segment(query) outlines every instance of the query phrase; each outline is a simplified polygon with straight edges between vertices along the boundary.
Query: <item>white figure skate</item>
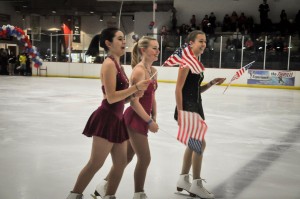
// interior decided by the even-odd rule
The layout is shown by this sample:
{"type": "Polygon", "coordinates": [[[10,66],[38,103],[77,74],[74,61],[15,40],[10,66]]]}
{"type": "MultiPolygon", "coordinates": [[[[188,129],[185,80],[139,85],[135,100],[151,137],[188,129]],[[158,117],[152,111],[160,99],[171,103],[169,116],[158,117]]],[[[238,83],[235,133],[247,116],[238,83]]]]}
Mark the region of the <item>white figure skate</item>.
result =
{"type": "Polygon", "coordinates": [[[72,192],[68,195],[67,199],[83,199],[83,194],[73,193],[72,192]]]}
{"type": "Polygon", "coordinates": [[[193,181],[191,187],[189,191],[190,195],[194,197],[196,196],[201,198],[204,199],[213,199],[215,198],[214,195],[205,189],[202,184],[203,179],[196,179],[194,180],[193,181]]]}
{"type": "Polygon", "coordinates": [[[191,187],[190,177],[189,174],[182,174],[177,182],[177,191],[181,192],[181,191],[185,190],[185,191],[189,192],[189,191],[191,187]]]}
{"type": "Polygon", "coordinates": [[[143,192],[136,192],[135,194],[134,192],[134,196],[133,199],[148,199],[147,195],[143,192]]]}
{"type": "Polygon", "coordinates": [[[95,196],[98,197],[96,196],[104,197],[106,193],[108,183],[109,182],[105,180],[101,180],[103,181],[98,184],[94,193],[95,196]]]}

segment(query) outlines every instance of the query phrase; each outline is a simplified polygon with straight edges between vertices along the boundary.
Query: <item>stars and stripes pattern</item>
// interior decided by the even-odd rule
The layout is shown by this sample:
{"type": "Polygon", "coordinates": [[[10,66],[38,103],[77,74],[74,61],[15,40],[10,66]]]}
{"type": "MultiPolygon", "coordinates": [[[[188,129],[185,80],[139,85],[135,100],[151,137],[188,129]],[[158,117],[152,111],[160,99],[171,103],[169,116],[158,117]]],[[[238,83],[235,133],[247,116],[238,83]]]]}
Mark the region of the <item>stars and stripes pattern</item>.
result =
{"type": "Polygon", "coordinates": [[[253,64],[255,61],[252,61],[252,62],[246,65],[237,71],[233,77],[232,76],[231,82],[239,78],[243,75],[245,71],[249,69],[253,64]]]}
{"type": "Polygon", "coordinates": [[[178,65],[182,68],[189,67],[192,73],[197,74],[199,74],[205,70],[204,66],[203,65],[196,57],[192,51],[190,45],[189,45],[186,43],[179,48],[164,62],[163,66],[171,66],[178,65]]]}
{"type": "Polygon", "coordinates": [[[223,93],[224,94],[233,81],[240,78],[244,73],[244,72],[250,68],[253,64],[255,61],[253,61],[248,64],[244,66],[240,69],[237,71],[228,84],[223,93]]]}
{"type": "Polygon", "coordinates": [[[179,125],[180,123],[179,128],[177,136],[177,140],[184,144],[190,148],[194,151],[200,154],[201,154],[202,150],[202,143],[206,134],[207,129],[207,125],[205,122],[198,113],[191,112],[185,111],[179,111],[178,115],[179,125]]]}

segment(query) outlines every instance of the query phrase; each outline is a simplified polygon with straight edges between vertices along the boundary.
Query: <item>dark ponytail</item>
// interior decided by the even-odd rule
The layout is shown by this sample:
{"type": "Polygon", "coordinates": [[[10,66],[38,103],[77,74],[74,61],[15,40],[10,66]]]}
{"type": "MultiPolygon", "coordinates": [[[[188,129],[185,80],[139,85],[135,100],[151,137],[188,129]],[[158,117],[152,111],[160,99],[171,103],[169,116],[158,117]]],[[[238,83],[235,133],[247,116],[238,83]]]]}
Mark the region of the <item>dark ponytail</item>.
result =
{"type": "Polygon", "coordinates": [[[91,42],[88,49],[86,53],[86,55],[89,55],[94,57],[99,55],[99,44],[106,52],[109,50],[105,43],[106,39],[107,40],[111,42],[112,42],[116,32],[120,29],[112,27],[114,28],[107,28],[102,31],[101,34],[99,34],[95,35],[91,41],[91,42]]]}
{"type": "Polygon", "coordinates": [[[91,41],[91,42],[86,53],[86,55],[89,55],[95,57],[99,55],[99,47],[100,35],[95,35],[91,41]]]}

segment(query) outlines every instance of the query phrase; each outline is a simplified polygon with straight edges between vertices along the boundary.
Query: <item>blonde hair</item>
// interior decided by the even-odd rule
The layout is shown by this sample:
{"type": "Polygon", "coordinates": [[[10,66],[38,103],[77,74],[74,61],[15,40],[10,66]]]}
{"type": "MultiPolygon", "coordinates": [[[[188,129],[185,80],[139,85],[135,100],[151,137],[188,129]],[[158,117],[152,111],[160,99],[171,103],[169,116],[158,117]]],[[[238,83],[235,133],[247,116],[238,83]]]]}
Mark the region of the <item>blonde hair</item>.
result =
{"type": "Polygon", "coordinates": [[[143,48],[148,48],[150,43],[150,41],[156,41],[156,39],[152,37],[146,36],[144,36],[136,43],[135,44],[132,51],[131,60],[131,65],[133,69],[140,61],[141,59],[141,53],[140,49],[143,48]]]}

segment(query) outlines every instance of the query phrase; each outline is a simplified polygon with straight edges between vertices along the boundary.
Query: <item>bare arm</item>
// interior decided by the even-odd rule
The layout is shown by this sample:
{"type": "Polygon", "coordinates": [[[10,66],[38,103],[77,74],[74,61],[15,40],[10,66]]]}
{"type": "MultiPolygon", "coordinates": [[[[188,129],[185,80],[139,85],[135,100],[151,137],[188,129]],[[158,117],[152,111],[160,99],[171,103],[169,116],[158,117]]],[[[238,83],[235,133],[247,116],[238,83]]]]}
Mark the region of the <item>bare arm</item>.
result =
{"type": "Polygon", "coordinates": [[[176,85],[175,94],[177,109],[177,110],[181,110],[183,109],[182,100],[182,90],[187,76],[189,71],[189,68],[179,68],[178,72],[178,76],[176,85]]]}
{"type": "Polygon", "coordinates": [[[101,77],[102,83],[104,86],[106,94],[105,96],[110,104],[120,101],[128,97],[134,93],[139,90],[144,90],[148,87],[148,82],[146,81],[142,82],[138,82],[141,84],[137,85],[133,85],[127,89],[116,91],[116,78],[117,70],[114,65],[114,62],[108,59],[106,59],[103,64],[101,70],[101,77]]]}
{"type": "MultiPolygon", "coordinates": [[[[157,112],[157,106],[155,94],[155,90],[154,93],[152,105],[152,110],[151,115],[152,119],[156,122],[157,112]]],[[[157,73],[153,79],[157,80],[157,73]]],[[[156,69],[154,69],[154,73],[156,73],[156,69]]]]}
{"type": "Polygon", "coordinates": [[[209,89],[211,86],[216,85],[220,85],[227,79],[225,78],[216,78],[212,80],[208,83],[202,86],[201,87],[201,93],[202,93],[209,89]]]}
{"type": "MultiPolygon", "coordinates": [[[[138,97],[131,100],[130,104],[134,111],[146,122],[150,120],[151,118],[146,112],[141,104],[140,105],[139,99],[138,97]]],[[[145,79],[145,73],[144,69],[143,69],[137,65],[134,69],[132,73],[132,84],[136,84],[135,83],[142,80],[143,79],[145,79]]]]}

